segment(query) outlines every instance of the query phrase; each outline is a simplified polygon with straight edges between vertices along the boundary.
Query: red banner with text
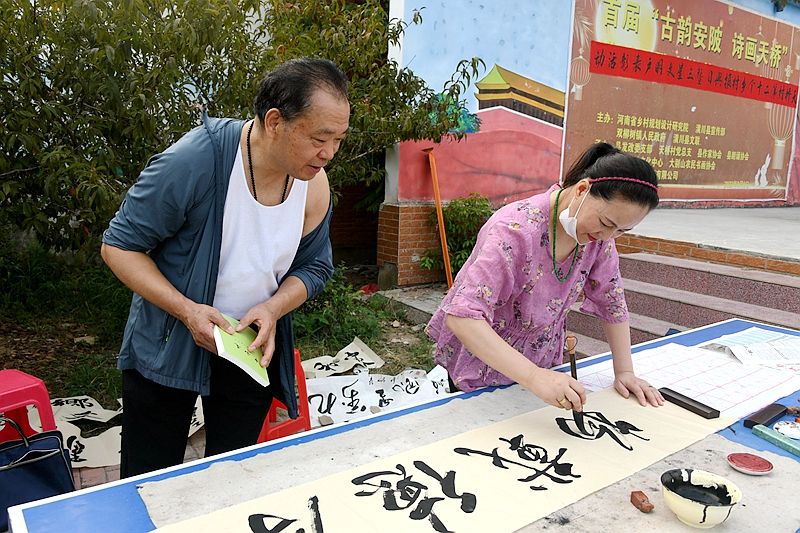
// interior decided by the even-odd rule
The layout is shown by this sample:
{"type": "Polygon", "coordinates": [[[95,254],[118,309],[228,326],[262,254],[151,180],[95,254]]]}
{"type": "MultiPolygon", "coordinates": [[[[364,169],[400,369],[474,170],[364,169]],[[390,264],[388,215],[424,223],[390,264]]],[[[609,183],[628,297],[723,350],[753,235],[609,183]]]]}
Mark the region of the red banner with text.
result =
{"type": "Polygon", "coordinates": [[[651,162],[659,177],[663,200],[784,200],[786,196],[797,108],[800,61],[800,33],[797,28],[720,1],[664,0],[576,0],[565,133],[564,163],[567,167],[588,145],[601,139],[651,162]]]}

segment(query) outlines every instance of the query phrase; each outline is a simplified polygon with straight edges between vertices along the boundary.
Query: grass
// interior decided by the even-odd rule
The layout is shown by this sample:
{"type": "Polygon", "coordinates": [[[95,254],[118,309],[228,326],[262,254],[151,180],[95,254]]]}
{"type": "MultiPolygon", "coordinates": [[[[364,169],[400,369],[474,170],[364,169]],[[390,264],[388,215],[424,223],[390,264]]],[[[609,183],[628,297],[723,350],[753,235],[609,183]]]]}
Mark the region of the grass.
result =
{"type": "Polygon", "coordinates": [[[408,368],[416,368],[428,371],[433,367],[431,342],[418,324],[413,324],[406,319],[405,313],[387,305],[383,297],[366,297],[351,286],[346,277],[346,266],[340,265],[324,291],[314,300],[301,307],[295,315],[298,348],[303,360],[323,355],[334,355],[348,344],[357,336],[386,362],[376,373],[395,375],[408,368]],[[308,329],[306,324],[325,324],[317,330],[308,329]]]}
{"type": "MultiPolygon", "coordinates": [[[[120,344],[130,302],[130,291],[117,280],[95,255],[52,254],[33,242],[11,239],[9,228],[0,228],[0,284],[4,289],[0,295],[0,366],[22,370],[44,380],[52,397],[90,395],[108,409],[118,409],[116,399],[121,396],[121,376],[116,367],[116,354],[120,344]],[[92,343],[75,341],[87,335],[92,343]]],[[[432,366],[432,344],[417,325],[408,323],[401,312],[388,310],[381,298],[366,299],[349,284],[346,275],[347,269],[342,265],[337,270],[324,292],[295,312],[296,342],[304,359],[324,355],[333,355],[358,336],[387,362],[378,372],[393,375],[409,367],[429,370],[432,366]]]]}

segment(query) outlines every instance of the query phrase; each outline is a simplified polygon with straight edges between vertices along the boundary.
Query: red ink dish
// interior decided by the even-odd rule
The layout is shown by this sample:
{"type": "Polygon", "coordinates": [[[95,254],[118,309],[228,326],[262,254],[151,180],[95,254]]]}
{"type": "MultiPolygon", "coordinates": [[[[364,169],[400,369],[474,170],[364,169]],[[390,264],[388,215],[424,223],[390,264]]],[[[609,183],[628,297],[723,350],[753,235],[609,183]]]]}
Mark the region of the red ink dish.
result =
{"type": "Polygon", "coordinates": [[[751,475],[765,475],[769,473],[773,470],[773,466],[771,462],[759,456],[748,453],[732,453],[727,456],[727,461],[731,467],[740,472],[751,475]]]}

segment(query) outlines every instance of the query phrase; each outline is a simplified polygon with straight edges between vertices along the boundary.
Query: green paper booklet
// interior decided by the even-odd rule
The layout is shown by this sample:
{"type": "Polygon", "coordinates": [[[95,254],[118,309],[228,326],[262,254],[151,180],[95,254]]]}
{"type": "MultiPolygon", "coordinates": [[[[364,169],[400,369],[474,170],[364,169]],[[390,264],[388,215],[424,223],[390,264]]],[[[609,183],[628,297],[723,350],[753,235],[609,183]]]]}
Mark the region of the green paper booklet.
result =
{"type": "MultiPolygon", "coordinates": [[[[232,335],[215,326],[214,334],[218,355],[230,361],[246,372],[256,381],[265,387],[270,384],[266,369],[260,366],[260,361],[262,357],[262,349],[258,348],[252,352],[248,352],[247,348],[256,337],[256,331],[249,327],[232,335]]],[[[222,314],[235,328],[239,321],[229,316],[222,314]]]]}

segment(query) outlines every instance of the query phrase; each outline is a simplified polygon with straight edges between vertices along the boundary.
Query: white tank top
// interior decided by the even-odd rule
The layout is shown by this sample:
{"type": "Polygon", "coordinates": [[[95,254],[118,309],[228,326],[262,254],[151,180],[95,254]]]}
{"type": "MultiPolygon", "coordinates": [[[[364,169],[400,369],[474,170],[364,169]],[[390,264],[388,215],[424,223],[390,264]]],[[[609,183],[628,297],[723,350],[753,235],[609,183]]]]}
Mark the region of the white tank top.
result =
{"type": "Polygon", "coordinates": [[[265,206],[256,201],[249,190],[243,166],[241,149],[239,149],[231,174],[225,202],[219,271],[213,304],[218,310],[240,320],[250,308],[267,300],[277,291],[279,282],[287,272],[296,254],[302,235],[308,182],[294,178],[288,197],[281,204],[274,206],[265,206]]]}

